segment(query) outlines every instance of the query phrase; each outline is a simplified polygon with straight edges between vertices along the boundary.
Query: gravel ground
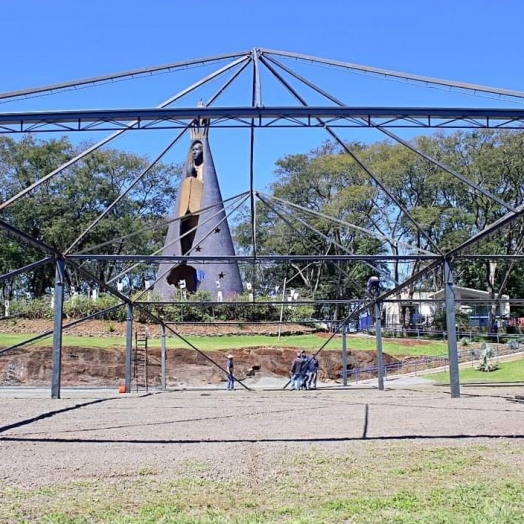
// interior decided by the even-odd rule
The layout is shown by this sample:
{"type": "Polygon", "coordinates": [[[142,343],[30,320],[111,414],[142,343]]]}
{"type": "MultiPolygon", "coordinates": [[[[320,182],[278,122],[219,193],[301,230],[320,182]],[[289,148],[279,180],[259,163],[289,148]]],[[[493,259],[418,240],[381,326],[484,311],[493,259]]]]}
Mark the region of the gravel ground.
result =
{"type": "MultiPolygon", "coordinates": [[[[516,395],[523,395],[522,387],[463,387],[460,399],[450,399],[449,389],[413,380],[388,385],[384,392],[370,385],[302,392],[275,390],[236,391],[232,392],[214,389],[122,394],[105,390],[62,390],[62,399],[52,400],[46,390],[8,388],[0,389],[0,480],[5,487],[25,489],[74,481],[134,477],[153,470],[157,478],[177,478],[199,463],[204,463],[206,474],[216,479],[258,475],[264,477],[277,474],[284,458],[319,448],[332,453],[352,451],[363,457],[374,446],[409,440],[416,446],[447,445],[458,446],[501,439],[524,439],[524,404],[511,402],[516,395]]],[[[522,453],[516,460],[524,461],[522,453]]]]}

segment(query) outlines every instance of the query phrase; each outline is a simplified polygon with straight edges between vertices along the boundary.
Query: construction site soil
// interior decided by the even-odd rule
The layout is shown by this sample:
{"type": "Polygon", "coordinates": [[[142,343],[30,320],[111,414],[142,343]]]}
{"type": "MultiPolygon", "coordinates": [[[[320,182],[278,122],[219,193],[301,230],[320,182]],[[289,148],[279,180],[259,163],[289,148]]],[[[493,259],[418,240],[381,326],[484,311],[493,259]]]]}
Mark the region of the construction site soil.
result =
{"type": "MultiPolygon", "coordinates": [[[[279,338],[277,334],[286,335],[313,334],[319,337],[319,349],[330,334],[295,324],[254,324],[238,325],[218,324],[176,324],[176,332],[183,336],[214,336],[263,335],[274,336],[274,344],[223,351],[201,351],[190,347],[178,337],[168,335],[166,357],[166,387],[197,387],[207,385],[219,385],[225,381],[224,364],[228,353],[233,353],[235,360],[235,376],[241,380],[247,377],[279,378],[288,377],[291,364],[296,355],[297,348],[286,346],[285,338],[279,338]]],[[[122,384],[125,373],[125,347],[126,323],[103,321],[89,321],[64,330],[65,335],[86,337],[86,344],[64,345],[62,350],[61,381],[63,386],[116,387],[122,384]],[[114,339],[114,345],[110,343],[104,348],[93,348],[88,342],[89,337],[108,337],[114,339]]],[[[0,385],[44,386],[50,384],[52,367],[52,338],[47,338],[47,343],[36,345],[28,344],[0,355],[0,385]]],[[[158,386],[161,380],[161,361],[158,340],[161,334],[159,325],[134,324],[134,328],[139,335],[147,332],[150,340],[157,339],[156,347],[147,349],[147,368],[142,355],[133,362],[133,375],[137,386],[158,386]]],[[[33,335],[52,331],[52,320],[0,320],[0,349],[9,346],[2,340],[1,333],[33,335]]],[[[320,362],[319,380],[325,382],[339,381],[342,373],[341,351],[323,350],[318,357],[320,362]]],[[[348,368],[367,368],[376,365],[376,351],[352,351],[351,346],[351,335],[348,339],[348,368]]],[[[396,339],[407,346],[424,345],[424,341],[404,339],[396,339]]],[[[396,358],[384,354],[384,364],[396,362],[396,358]]]]}

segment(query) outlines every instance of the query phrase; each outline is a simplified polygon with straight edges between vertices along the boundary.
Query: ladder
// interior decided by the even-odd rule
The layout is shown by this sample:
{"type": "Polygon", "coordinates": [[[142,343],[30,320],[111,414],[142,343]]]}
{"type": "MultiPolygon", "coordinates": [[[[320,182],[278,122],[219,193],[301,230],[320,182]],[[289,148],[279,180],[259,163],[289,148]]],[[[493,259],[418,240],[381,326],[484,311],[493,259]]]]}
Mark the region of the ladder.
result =
{"type": "Polygon", "coordinates": [[[147,330],[139,333],[137,330],[135,333],[135,341],[133,359],[133,379],[135,383],[135,386],[137,393],[141,387],[147,392],[148,390],[148,342],[149,334],[147,330]]]}

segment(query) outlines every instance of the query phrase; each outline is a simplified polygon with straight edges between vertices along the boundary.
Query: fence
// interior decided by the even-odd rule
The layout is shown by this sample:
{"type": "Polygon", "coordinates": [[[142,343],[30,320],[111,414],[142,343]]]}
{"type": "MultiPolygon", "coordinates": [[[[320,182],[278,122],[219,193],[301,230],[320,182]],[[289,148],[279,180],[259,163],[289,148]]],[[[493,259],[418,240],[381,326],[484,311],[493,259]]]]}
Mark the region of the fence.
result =
{"type": "MultiPolygon", "coordinates": [[[[389,375],[397,375],[409,373],[416,373],[439,367],[445,367],[449,365],[449,357],[445,356],[440,356],[436,357],[423,357],[386,364],[382,368],[385,379],[389,375]]],[[[494,359],[498,360],[500,356],[519,353],[524,351],[524,344],[516,339],[516,344],[496,344],[495,348],[491,345],[494,350],[494,359]]],[[[378,375],[378,366],[370,366],[363,368],[355,368],[348,371],[348,379],[356,381],[373,378],[378,375]]],[[[474,349],[465,349],[458,352],[458,357],[459,363],[471,361],[473,367],[475,361],[479,358],[474,349]]]]}

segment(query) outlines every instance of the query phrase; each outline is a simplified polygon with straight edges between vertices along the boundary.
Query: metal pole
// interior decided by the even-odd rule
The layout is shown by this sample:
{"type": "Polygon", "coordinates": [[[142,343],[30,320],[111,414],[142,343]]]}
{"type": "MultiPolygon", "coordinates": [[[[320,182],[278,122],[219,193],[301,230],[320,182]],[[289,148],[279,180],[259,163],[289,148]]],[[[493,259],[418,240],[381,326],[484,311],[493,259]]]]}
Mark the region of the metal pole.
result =
{"type": "Polygon", "coordinates": [[[145,346],[144,350],[145,366],[145,389],[147,393],[148,391],[148,336],[146,333],[145,338],[145,346]]]}
{"type": "Polygon", "coordinates": [[[378,389],[382,391],[384,390],[384,368],[383,364],[382,341],[381,314],[381,308],[379,302],[375,302],[374,306],[375,322],[376,343],[377,357],[378,379],[378,389]]]}
{"type": "Polygon", "coordinates": [[[284,278],[282,296],[282,302],[281,306],[280,317],[278,333],[278,341],[280,341],[281,333],[281,329],[283,317],[284,302],[285,298],[286,282],[286,278],[284,278]]]}
{"type": "Polygon", "coordinates": [[[348,385],[347,360],[347,325],[342,326],[342,375],[343,385],[346,386],[348,385]]]}
{"type": "Polygon", "coordinates": [[[61,258],[56,259],[55,287],[54,294],[54,314],[53,337],[52,372],[51,399],[60,399],[61,375],[61,364],[62,336],[63,330],[62,328],[64,284],[64,275],[65,261],[61,258]]]}
{"type": "Polygon", "coordinates": [[[163,323],[161,326],[161,387],[163,390],[167,390],[166,377],[166,331],[165,326],[163,323]]]}
{"type": "MultiPolygon", "coordinates": [[[[133,128],[139,121],[135,120],[130,122],[126,128],[118,130],[95,144],[60,166],[50,173],[23,190],[6,201],[0,204],[0,210],[14,202],[22,196],[57,174],[107,143],[120,136],[128,130],[133,128]]],[[[240,63],[249,58],[245,56],[230,63],[192,85],[165,101],[156,108],[160,109],[165,108],[180,98],[240,63]]]]}
{"type": "Polygon", "coordinates": [[[133,304],[128,302],[127,307],[127,322],[126,341],[125,364],[125,387],[126,393],[131,393],[132,362],[132,354],[133,332],[133,304]]]}
{"type": "Polygon", "coordinates": [[[444,259],[444,266],[445,295],[446,315],[446,319],[448,339],[448,345],[449,367],[450,378],[451,398],[460,398],[460,389],[459,368],[457,348],[456,322],[455,309],[455,300],[452,269],[452,263],[450,259],[444,259]]]}
{"type": "Polygon", "coordinates": [[[259,50],[263,57],[266,53],[304,61],[308,63],[316,62],[333,67],[344,69],[352,69],[361,71],[367,74],[376,75],[383,77],[390,76],[417,83],[422,83],[423,85],[432,84],[446,86],[450,88],[455,88],[513,97],[524,98],[524,92],[504,89],[482,85],[472,84],[437,78],[428,77],[395,71],[382,69],[373,67],[333,60],[290,52],[261,48],[259,50]]]}
{"type": "Polygon", "coordinates": [[[212,62],[241,57],[245,60],[249,57],[250,51],[244,51],[237,53],[231,53],[202,58],[176,62],[155,66],[130,70],[94,77],[38,87],[16,91],[0,93],[0,100],[17,97],[32,95],[39,93],[44,93],[50,91],[56,91],[90,84],[92,85],[104,82],[110,82],[128,77],[134,77],[161,72],[167,70],[186,69],[193,65],[200,66],[212,62]]]}

